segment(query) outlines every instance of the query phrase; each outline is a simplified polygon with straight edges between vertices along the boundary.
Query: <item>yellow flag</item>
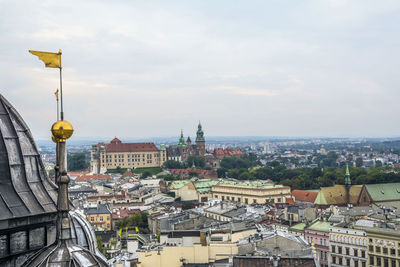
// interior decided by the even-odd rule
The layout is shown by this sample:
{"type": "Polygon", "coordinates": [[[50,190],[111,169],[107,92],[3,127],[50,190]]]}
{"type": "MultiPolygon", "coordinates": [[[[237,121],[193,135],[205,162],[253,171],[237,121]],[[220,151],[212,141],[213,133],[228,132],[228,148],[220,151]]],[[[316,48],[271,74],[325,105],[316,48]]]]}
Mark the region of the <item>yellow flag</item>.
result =
{"type": "Polygon", "coordinates": [[[45,64],[46,67],[53,68],[61,68],[61,59],[60,61],[61,53],[61,49],[59,53],[46,52],[30,50],[28,51],[34,55],[38,56],[39,60],[42,60],[45,64]]]}
{"type": "Polygon", "coordinates": [[[56,97],[56,101],[59,101],[59,90],[58,87],[55,93],[54,93],[56,97]]]}

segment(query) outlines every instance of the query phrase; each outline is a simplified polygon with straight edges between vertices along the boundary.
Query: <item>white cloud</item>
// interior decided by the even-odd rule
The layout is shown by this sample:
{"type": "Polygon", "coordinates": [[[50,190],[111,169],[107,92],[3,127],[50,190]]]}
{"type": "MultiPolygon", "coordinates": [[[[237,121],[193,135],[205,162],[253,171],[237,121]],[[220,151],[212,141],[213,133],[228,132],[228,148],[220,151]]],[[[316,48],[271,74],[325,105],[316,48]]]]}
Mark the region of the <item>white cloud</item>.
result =
{"type": "Polygon", "coordinates": [[[63,49],[65,107],[69,120],[76,126],[76,136],[156,136],[176,134],[182,128],[192,131],[198,120],[202,121],[208,135],[394,135],[400,133],[400,125],[393,123],[394,115],[400,113],[397,70],[400,19],[397,15],[400,7],[399,1],[387,1],[385,5],[372,1],[289,1],[241,2],[187,1],[183,2],[79,1],[58,2],[50,1],[2,1],[0,11],[0,74],[1,93],[11,101],[23,115],[36,136],[48,136],[48,129],[54,119],[54,90],[59,86],[57,69],[44,69],[43,63],[27,53],[28,49],[55,51],[63,49]]]}

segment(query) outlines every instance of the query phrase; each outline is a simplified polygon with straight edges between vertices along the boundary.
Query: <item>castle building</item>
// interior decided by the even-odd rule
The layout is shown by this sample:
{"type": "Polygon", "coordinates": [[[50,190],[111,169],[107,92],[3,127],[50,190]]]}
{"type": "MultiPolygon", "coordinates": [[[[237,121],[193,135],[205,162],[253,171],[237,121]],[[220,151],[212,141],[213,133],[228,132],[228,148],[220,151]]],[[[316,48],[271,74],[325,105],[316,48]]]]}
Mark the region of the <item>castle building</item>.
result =
{"type": "Polygon", "coordinates": [[[109,143],[100,143],[92,145],[91,156],[91,171],[94,173],[103,173],[110,169],[116,169],[117,167],[124,168],[130,168],[132,169],[140,167],[159,167],[166,161],[167,157],[166,151],[164,146],[161,146],[159,150],[155,144],[150,142],[146,143],[124,143],[116,137],[109,143]]]}
{"type": "Polygon", "coordinates": [[[187,160],[191,156],[201,157],[205,157],[206,152],[205,145],[205,141],[204,134],[201,123],[198,123],[198,129],[196,135],[195,144],[192,143],[190,136],[187,138],[186,143],[183,135],[183,131],[181,131],[181,135],[179,141],[177,145],[172,145],[167,147],[167,159],[170,160],[180,161],[182,162],[187,160]]]}

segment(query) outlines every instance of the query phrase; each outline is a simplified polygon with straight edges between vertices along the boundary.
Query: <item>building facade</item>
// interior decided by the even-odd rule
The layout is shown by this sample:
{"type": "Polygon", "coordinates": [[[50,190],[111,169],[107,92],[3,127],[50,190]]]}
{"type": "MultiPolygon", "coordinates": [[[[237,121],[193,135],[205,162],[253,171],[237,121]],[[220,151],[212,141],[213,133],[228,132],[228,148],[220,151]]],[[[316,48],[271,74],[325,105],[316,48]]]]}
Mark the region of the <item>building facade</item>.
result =
{"type": "Polygon", "coordinates": [[[92,146],[91,155],[91,171],[94,173],[103,173],[109,169],[124,168],[132,168],[130,169],[148,167],[160,167],[167,159],[166,149],[162,145],[159,150],[154,143],[124,143],[116,137],[109,143],[100,143],[92,146]]]}
{"type": "Polygon", "coordinates": [[[84,213],[88,222],[96,229],[111,230],[112,228],[112,214],[107,204],[97,204],[97,205],[93,207],[89,207],[84,209],[84,213]]]}
{"type": "Polygon", "coordinates": [[[367,247],[367,237],[365,231],[347,228],[333,227],[330,229],[329,238],[330,247],[329,250],[330,254],[329,259],[329,266],[336,267],[342,266],[359,267],[366,267],[368,254],[367,247]]]}
{"type": "Polygon", "coordinates": [[[286,198],[290,198],[291,194],[290,191],[290,187],[281,185],[276,185],[272,183],[260,180],[256,181],[235,181],[225,180],[215,185],[211,188],[212,197],[220,199],[224,201],[227,200],[227,201],[240,202],[247,204],[254,204],[277,203],[286,203],[286,198]]]}
{"type": "Polygon", "coordinates": [[[319,262],[321,267],[328,267],[329,249],[329,229],[331,226],[329,222],[320,220],[318,220],[307,226],[304,230],[304,236],[307,241],[315,247],[316,258],[319,262]]]}

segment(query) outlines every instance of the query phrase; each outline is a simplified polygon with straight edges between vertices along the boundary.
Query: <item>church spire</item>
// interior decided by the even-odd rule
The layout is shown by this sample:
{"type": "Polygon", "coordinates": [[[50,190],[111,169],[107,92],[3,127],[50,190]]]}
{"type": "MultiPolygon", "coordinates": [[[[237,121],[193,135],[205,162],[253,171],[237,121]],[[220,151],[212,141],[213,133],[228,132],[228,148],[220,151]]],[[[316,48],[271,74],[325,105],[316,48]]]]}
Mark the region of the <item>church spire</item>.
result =
{"type": "Polygon", "coordinates": [[[183,131],[181,128],[181,137],[180,135],[178,146],[186,146],[185,140],[183,135],[183,131]]]}
{"type": "Polygon", "coordinates": [[[346,164],[346,168],[345,179],[345,185],[351,185],[351,182],[349,169],[348,164],[346,164]]]}

